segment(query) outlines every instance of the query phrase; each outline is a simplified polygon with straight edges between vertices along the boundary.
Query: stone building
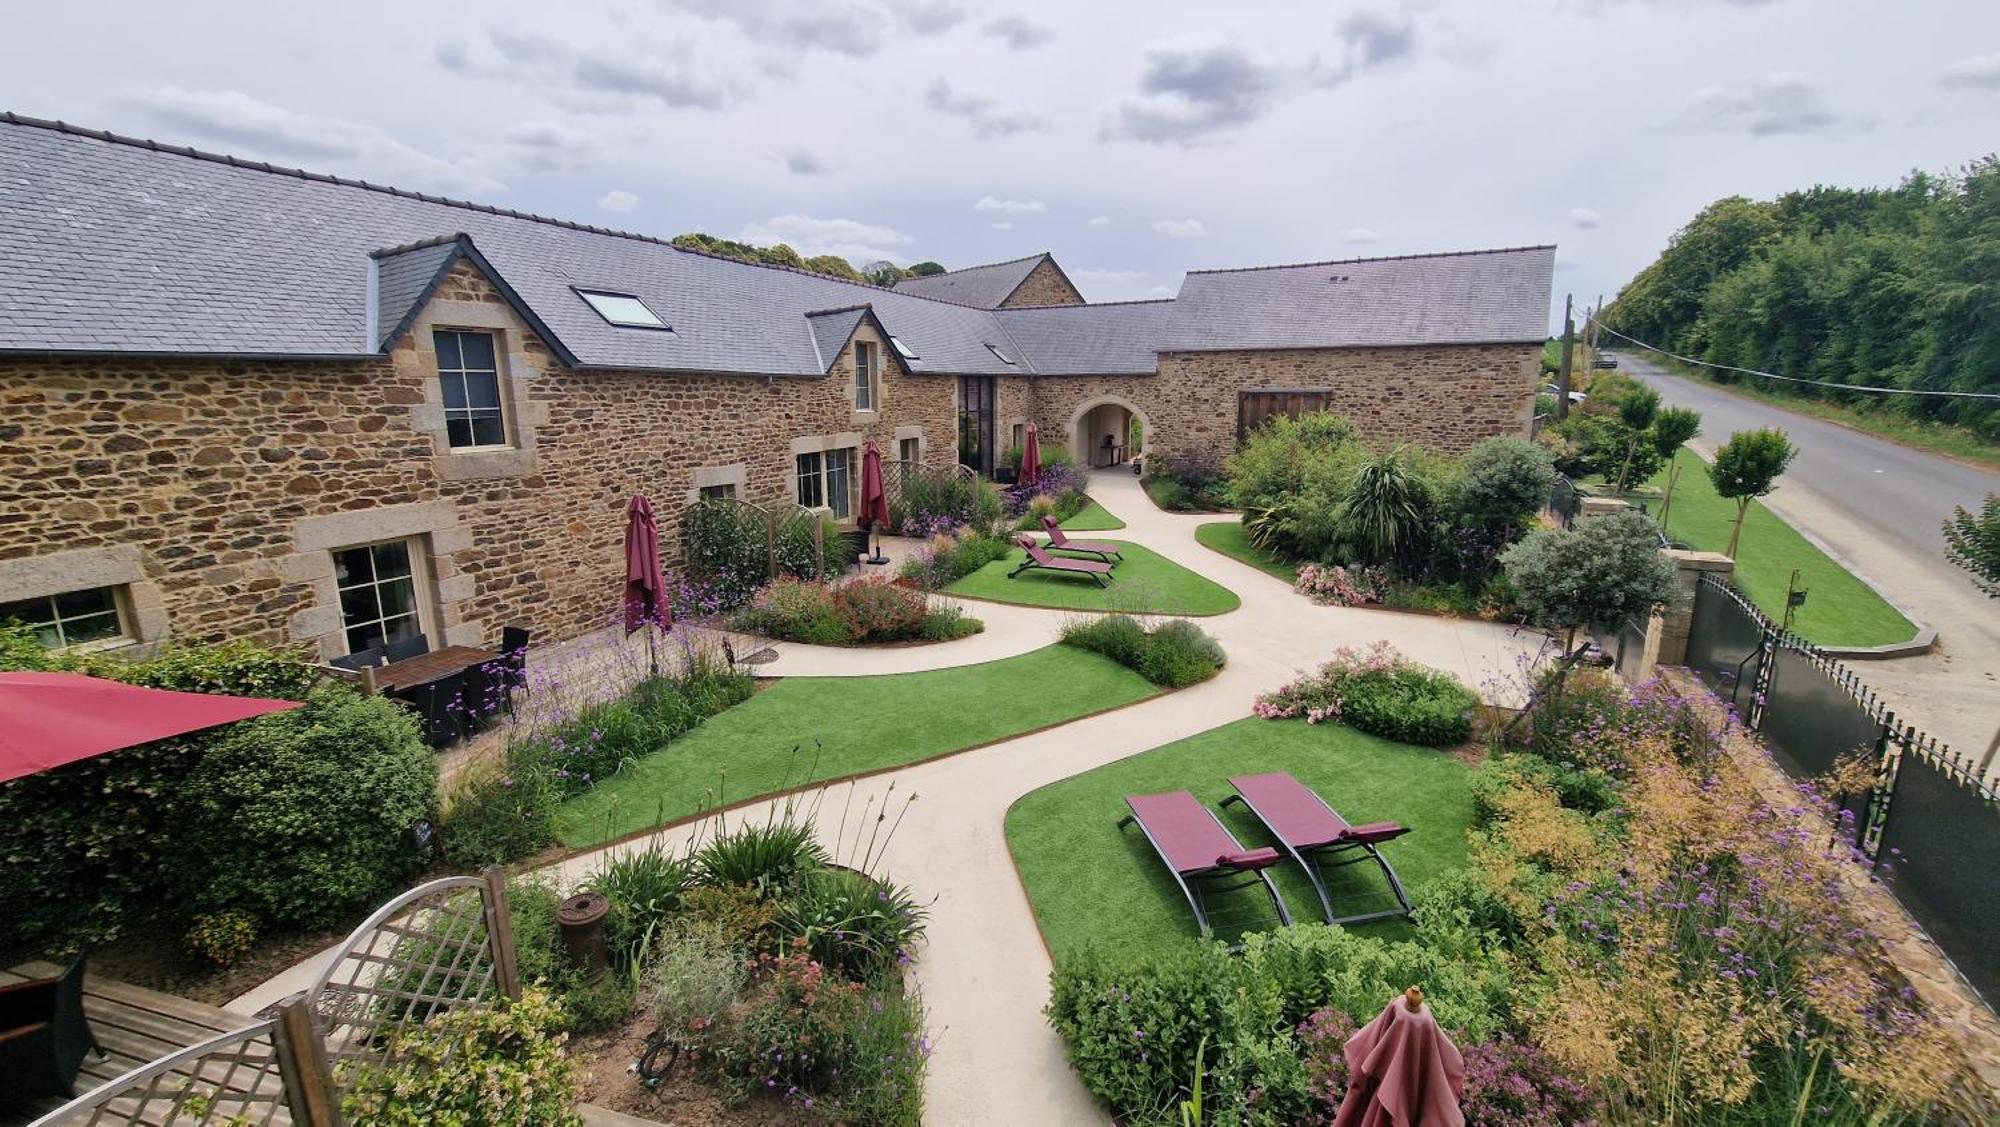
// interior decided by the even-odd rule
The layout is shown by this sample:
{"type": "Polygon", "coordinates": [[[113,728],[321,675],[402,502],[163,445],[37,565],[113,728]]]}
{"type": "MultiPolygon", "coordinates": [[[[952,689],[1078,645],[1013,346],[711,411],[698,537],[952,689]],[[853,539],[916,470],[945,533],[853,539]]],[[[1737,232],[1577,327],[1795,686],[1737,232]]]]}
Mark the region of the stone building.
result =
{"type": "Polygon", "coordinates": [[[1525,432],[1550,283],[1551,248],[1190,274],[1177,300],[1088,306],[1049,255],[908,281],[890,290],[679,250],[660,240],[0,114],[0,613],[34,622],[54,644],[118,645],[243,637],[335,655],[419,630],[438,643],[492,644],[505,624],[560,638],[594,628],[611,614],[622,579],[623,507],[634,492],[654,498],[671,567],[680,508],[704,494],[801,503],[846,519],[857,504],[860,449],[872,439],[890,459],[990,469],[1031,420],[1051,444],[1072,440],[1098,462],[1130,459],[1133,416],[1148,457],[1227,453],[1245,395],[1312,386],[1384,441],[1416,440],[1454,449],[1491,434],[1525,432]]]}

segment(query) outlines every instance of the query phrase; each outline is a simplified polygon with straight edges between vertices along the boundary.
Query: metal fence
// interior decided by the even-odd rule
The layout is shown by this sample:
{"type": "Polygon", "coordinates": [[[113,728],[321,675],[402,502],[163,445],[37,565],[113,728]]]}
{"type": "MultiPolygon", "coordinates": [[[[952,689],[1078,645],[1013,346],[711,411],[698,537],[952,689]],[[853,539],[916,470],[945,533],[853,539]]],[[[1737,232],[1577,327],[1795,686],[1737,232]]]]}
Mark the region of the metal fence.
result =
{"type": "Polygon", "coordinates": [[[1629,682],[1639,680],[1646,668],[1646,644],[1648,632],[1646,622],[1628,618],[1615,632],[1613,657],[1615,671],[1629,682]]]}
{"type": "Polygon", "coordinates": [[[2000,880],[2000,799],[1969,760],[1897,718],[1853,672],[1770,621],[1729,584],[1705,574],[1698,580],[1686,664],[1712,689],[1731,700],[1747,726],[1760,733],[1782,767],[1795,778],[1825,774],[1841,758],[1855,754],[1868,757],[1876,772],[1877,786],[1866,794],[1838,796],[1852,815],[1852,842],[1887,879],[1888,886],[1974,987],[1990,1002],[2000,1002],[2000,880]]]}
{"type": "Polygon", "coordinates": [[[1551,488],[1546,509],[1562,528],[1568,528],[1580,511],[1584,494],[1566,475],[1557,474],[1551,488]]]}

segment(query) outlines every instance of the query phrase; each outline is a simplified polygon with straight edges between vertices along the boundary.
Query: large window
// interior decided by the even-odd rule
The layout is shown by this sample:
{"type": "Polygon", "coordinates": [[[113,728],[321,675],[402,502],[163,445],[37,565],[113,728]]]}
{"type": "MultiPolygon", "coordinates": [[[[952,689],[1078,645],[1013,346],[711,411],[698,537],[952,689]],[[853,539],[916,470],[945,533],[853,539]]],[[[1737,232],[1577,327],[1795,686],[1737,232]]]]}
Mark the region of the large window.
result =
{"type": "Polygon", "coordinates": [[[339,550],[334,553],[336,578],[348,652],[353,653],[422,633],[416,554],[411,541],[399,540],[339,550]]]}
{"type": "Polygon", "coordinates": [[[852,515],[854,504],[853,494],[855,450],[851,447],[802,454],[797,455],[797,503],[809,508],[827,507],[837,519],[847,519],[852,515]]]}
{"type": "Polygon", "coordinates": [[[959,384],[959,459],[962,464],[987,477],[992,477],[995,458],[995,378],[988,376],[963,376],[959,384]]]}
{"type": "Polygon", "coordinates": [[[0,603],[0,623],[17,621],[31,628],[42,645],[50,650],[122,638],[126,636],[116,587],[102,587],[46,597],[0,603]]]}
{"type": "Polygon", "coordinates": [[[855,410],[875,410],[879,396],[879,368],[877,349],[873,343],[857,341],[855,345],[855,410]]]}
{"type": "Polygon", "coordinates": [[[494,336],[489,333],[439,329],[434,331],[449,447],[456,449],[505,446],[506,437],[494,336]]]}

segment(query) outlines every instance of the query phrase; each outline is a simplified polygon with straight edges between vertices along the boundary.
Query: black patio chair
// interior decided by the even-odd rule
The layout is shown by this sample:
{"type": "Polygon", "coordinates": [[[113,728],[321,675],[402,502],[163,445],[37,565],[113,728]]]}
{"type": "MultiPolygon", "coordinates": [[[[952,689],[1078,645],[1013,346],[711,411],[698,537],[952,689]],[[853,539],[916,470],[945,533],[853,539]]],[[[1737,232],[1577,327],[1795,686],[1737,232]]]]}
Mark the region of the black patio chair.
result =
{"type": "Polygon", "coordinates": [[[94,1049],[101,1058],[107,1055],[95,1038],[83,1009],[84,958],[80,955],[60,976],[0,985],[0,1079],[0,1107],[18,1106],[49,1097],[74,1097],[74,1082],[86,1052],[94,1049]]]}
{"type": "Polygon", "coordinates": [[[466,677],[461,671],[444,675],[422,683],[396,689],[392,695],[414,706],[422,722],[426,744],[434,748],[443,748],[457,741],[464,733],[463,685],[466,677]]]}
{"type": "Polygon", "coordinates": [[[511,716],[513,712],[513,692],[526,685],[526,666],[528,649],[532,635],[527,628],[508,626],[502,628],[501,657],[487,665],[497,667],[500,683],[497,688],[500,703],[511,716]]]}
{"type": "Polygon", "coordinates": [[[392,663],[423,655],[430,651],[427,637],[423,632],[404,638],[388,642],[385,648],[385,654],[387,661],[392,663]]]}
{"type": "Polygon", "coordinates": [[[374,646],[366,649],[331,659],[329,665],[343,670],[356,671],[385,664],[385,652],[383,646],[374,646]]]}
{"type": "Polygon", "coordinates": [[[484,729],[491,717],[508,705],[509,675],[502,658],[467,667],[460,675],[461,685],[453,704],[459,715],[462,732],[468,736],[484,729]]]}

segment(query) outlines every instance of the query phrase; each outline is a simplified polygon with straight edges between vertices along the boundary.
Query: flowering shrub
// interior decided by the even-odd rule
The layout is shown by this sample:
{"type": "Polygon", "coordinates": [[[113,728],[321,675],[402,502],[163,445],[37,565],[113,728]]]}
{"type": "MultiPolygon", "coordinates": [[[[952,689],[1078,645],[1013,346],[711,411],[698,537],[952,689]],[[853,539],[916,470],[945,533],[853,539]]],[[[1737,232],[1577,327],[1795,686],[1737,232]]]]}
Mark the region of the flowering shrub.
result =
{"type": "Polygon", "coordinates": [[[917,636],[930,609],[922,593],[892,583],[885,577],[875,577],[844,584],[833,592],[833,600],[849,637],[856,642],[905,640],[917,636]]]}
{"type": "Polygon", "coordinates": [[[1308,563],[1300,566],[1294,590],[1310,597],[1316,603],[1339,606],[1356,606],[1381,602],[1386,579],[1380,568],[1349,567],[1308,563]]]}
{"type": "Polygon", "coordinates": [[[342,1067],[343,1113],[350,1122],[398,1126],[442,1123],[487,1124],[536,1124],[548,1127],[575,1127],[583,1122],[575,1109],[576,1068],[563,1052],[562,1013],[545,991],[530,987],[518,1002],[502,1001],[490,1007],[450,1009],[392,1035],[386,1063],[342,1067]]]}
{"type": "Polygon", "coordinates": [[[220,912],[195,916],[184,938],[184,945],[189,952],[219,967],[227,967],[252,949],[256,938],[256,924],[253,918],[241,911],[228,910],[220,912]]]}
{"type": "Polygon", "coordinates": [[[751,606],[731,616],[728,624],[735,630],[790,641],[820,645],[870,644],[917,640],[940,641],[967,636],[983,629],[983,623],[952,606],[932,606],[922,591],[891,582],[885,577],[858,579],[836,586],[782,577],[761,589],[751,606]]]}
{"type": "Polygon", "coordinates": [[[827,584],[781,576],[759,589],[748,610],[732,618],[731,625],[738,630],[809,644],[836,645],[845,643],[849,637],[848,626],[834,600],[831,588],[827,584]]]}
{"type": "Polygon", "coordinates": [[[1257,698],[1252,712],[1265,719],[1305,718],[1309,724],[1337,720],[1384,738],[1425,746],[1448,747],[1464,742],[1471,734],[1470,712],[1478,703],[1478,697],[1450,674],[1407,661],[1385,640],[1362,651],[1344,646],[1317,672],[1257,698]]]}
{"type": "Polygon", "coordinates": [[[918,555],[906,561],[899,572],[900,577],[925,590],[937,590],[980,569],[987,564],[1006,557],[1011,549],[1007,540],[966,530],[932,535],[918,555]]]}

